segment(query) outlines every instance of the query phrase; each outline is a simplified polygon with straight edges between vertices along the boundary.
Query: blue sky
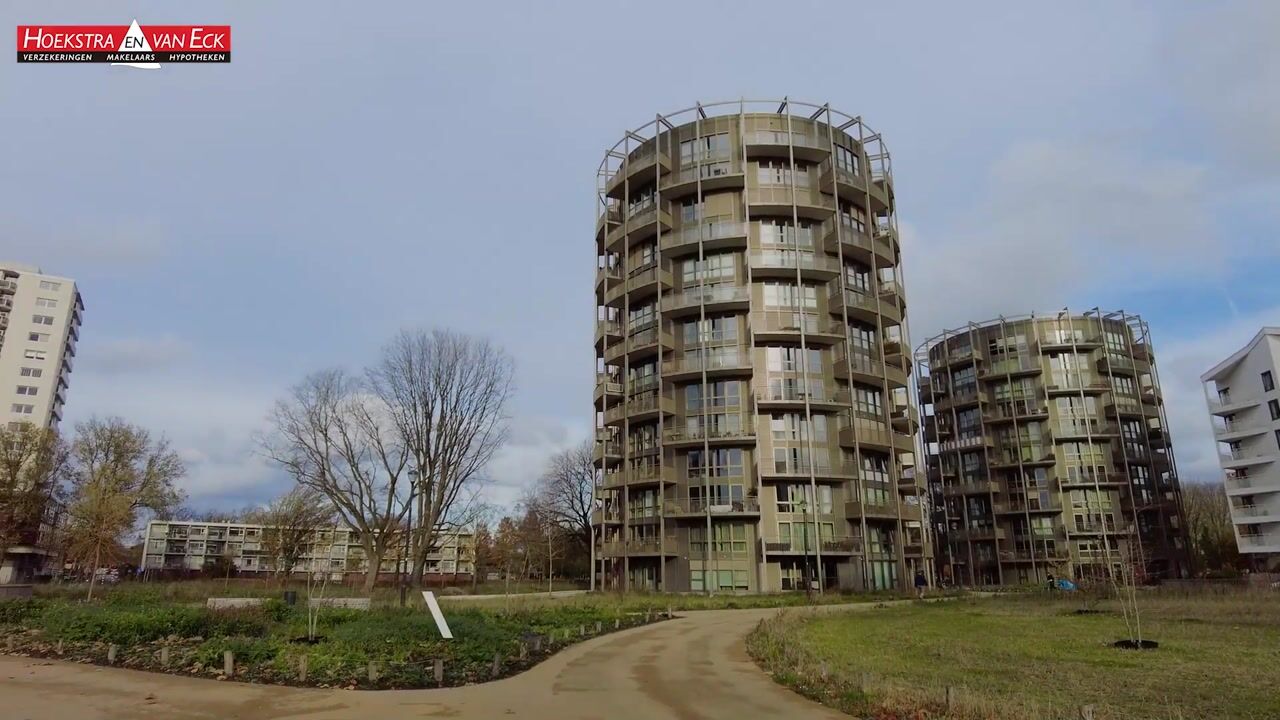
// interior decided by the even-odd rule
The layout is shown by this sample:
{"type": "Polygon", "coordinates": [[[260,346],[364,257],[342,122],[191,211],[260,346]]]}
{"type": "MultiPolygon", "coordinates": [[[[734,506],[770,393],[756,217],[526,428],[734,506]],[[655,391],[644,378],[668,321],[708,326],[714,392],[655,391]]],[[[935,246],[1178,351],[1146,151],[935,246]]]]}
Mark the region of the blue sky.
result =
{"type": "Polygon", "coordinates": [[[1066,306],[1123,308],[1151,320],[1183,478],[1212,478],[1217,470],[1197,375],[1249,339],[1261,324],[1280,324],[1280,84],[1280,7],[1274,4],[1076,3],[855,4],[838,2],[570,3],[382,3],[375,9],[295,3],[13,3],[0,8],[5,24],[232,24],[233,63],[144,71],[95,65],[29,66],[0,62],[0,136],[7,165],[0,182],[0,256],[78,279],[88,307],[68,408],[68,422],[117,413],[168,435],[189,463],[188,491],[195,507],[235,507],[269,498],[287,483],[254,456],[251,437],[283,389],[314,369],[365,364],[400,327],[448,326],[490,336],[517,358],[512,442],[492,468],[495,501],[510,501],[550,453],[587,435],[590,425],[594,172],[603,153],[626,129],[697,101],[790,96],[862,115],[893,151],[913,340],[966,321],[1066,306]]]}

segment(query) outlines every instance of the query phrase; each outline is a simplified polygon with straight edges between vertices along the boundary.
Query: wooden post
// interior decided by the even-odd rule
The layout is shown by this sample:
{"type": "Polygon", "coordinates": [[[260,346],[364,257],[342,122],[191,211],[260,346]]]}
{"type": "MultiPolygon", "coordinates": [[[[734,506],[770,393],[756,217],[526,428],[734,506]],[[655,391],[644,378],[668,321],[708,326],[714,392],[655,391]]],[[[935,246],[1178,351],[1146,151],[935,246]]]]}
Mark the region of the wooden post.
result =
{"type": "Polygon", "coordinates": [[[118,646],[115,644],[110,644],[108,648],[107,660],[108,664],[114,664],[116,661],[118,650],[118,646]]]}
{"type": "Polygon", "coordinates": [[[668,620],[673,618],[673,611],[672,606],[669,605],[667,608],[667,612],[666,616],[668,620]]]}
{"type": "Polygon", "coordinates": [[[651,622],[651,611],[650,609],[646,609],[645,616],[645,622],[646,624],[650,622],[651,622]]]}
{"type": "Polygon", "coordinates": [[[64,641],[60,639],[57,643],[56,648],[56,652],[58,655],[62,655],[64,651],[64,641]]]}
{"type": "Polygon", "coordinates": [[[535,635],[533,639],[533,651],[537,653],[541,652],[542,646],[542,635],[535,635]]]}
{"type": "Polygon", "coordinates": [[[595,632],[596,634],[600,634],[602,630],[602,622],[598,621],[597,621],[595,625],[595,632]]]}
{"type": "Polygon", "coordinates": [[[958,693],[957,688],[948,685],[945,690],[945,701],[947,710],[950,711],[956,709],[958,702],[958,693]]]}
{"type": "Polygon", "coordinates": [[[7,635],[5,639],[5,646],[7,652],[12,652],[14,648],[15,642],[15,638],[11,635],[7,635]]]}
{"type": "Polygon", "coordinates": [[[224,675],[231,678],[234,674],[234,654],[231,650],[226,650],[223,655],[224,663],[224,675]]]}
{"type": "Polygon", "coordinates": [[[170,660],[170,648],[167,646],[162,646],[160,650],[160,663],[162,667],[168,667],[170,660]]]}
{"type": "Polygon", "coordinates": [[[368,676],[369,683],[375,683],[378,678],[378,665],[374,662],[369,662],[367,670],[368,676]]]}
{"type": "Polygon", "coordinates": [[[305,683],[307,679],[308,667],[308,659],[306,655],[299,657],[298,677],[299,681],[305,683]]]}
{"type": "Polygon", "coordinates": [[[1080,714],[1081,720],[1094,720],[1094,706],[1090,705],[1085,705],[1080,708],[1080,714]]]}
{"type": "Polygon", "coordinates": [[[519,659],[522,661],[527,658],[527,647],[525,643],[521,642],[519,645],[519,659]]]}
{"type": "Polygon", "coordinates": [[[441,686],[443,683],[444,674],[443,667],[443,659],[435,659],[434,664],[434,678],[437,686],[441,686]]]}
{"type": "Polygon", "coordinates": [[[492,664],[491,673],[493,677],[497,677],[500,673],[501,667],[501,653],[495,652],[492,664]]]}
{"type": "Polygon", "coordinates": [[[620,628],[620,618],[616,617],[615,616],[614,625],[614,629],[616,630],[620,628]]]}

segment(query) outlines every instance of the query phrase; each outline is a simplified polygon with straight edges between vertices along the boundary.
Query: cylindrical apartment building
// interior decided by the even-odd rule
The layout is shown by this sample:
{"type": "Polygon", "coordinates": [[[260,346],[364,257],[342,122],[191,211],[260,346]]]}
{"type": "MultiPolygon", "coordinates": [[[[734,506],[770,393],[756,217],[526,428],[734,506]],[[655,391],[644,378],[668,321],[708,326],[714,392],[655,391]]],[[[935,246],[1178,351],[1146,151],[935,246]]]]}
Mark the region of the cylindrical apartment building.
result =
{"type": "Polygon", "coordinates": [[[699,104],[631,131],[607,153],[598,173],[595,408],[597,421],[596,571],[606,588],[718,592],[774,591],[810,588],[906,588],[917,569],[932,574],[927,518],[922,515],[923,486],[914,472],[918,418],[908,379],[911,367],[890,161],[883,141],[860,120],[821,106],[785,100],[699,104]]]}
{"type": "Polygon", "coordinates": [[[1181,577],[1188,573],[1186,537],[1179,484],[1148,326],[1139,316],[1096,310],[1075,314],[1068,311],[994,320],[944,332],[922,344],[916,354],[939,575],[956,583],[984,585],[1046,582],[1050,576],[1082,579],[1106,577],[1108,569],[1138,568],[1155,577],[1181,577]]]}

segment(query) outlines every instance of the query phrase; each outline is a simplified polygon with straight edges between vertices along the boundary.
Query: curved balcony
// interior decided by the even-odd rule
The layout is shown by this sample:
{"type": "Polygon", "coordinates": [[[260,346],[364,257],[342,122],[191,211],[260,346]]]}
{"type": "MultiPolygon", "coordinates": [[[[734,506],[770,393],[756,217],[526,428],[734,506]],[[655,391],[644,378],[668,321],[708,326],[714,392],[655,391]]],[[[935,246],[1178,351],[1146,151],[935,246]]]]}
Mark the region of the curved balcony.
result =
{"type": "Polygon", "coordinates": [[[597,353],[603,352],[606,342],[610,345],[621,343],[623,336],[623,326],[620,321],[598,320],[596,324],[595,333],[595,342],[597,353]]]}
{"type": "Polygon", "coordinates": [[[1134,361],[1129,357],[1118,355],[1105,354],[1096,361],[1096,368],[1099,374],[1103,376],[1116,375],[1121,375],[1135,378],[1137,370],[1134,361]]]}
{"type": "Polygon", "coordinates": [[[833,375],[837,379],[879,387],[887,382],[890,388],[906,388],[908,384],[907,372],[899,365],[883,363],[875,358],[860,354],[846,355],[842,349],[837,349],[833,365],[833,375]]]}
{"type": "Polygon", "coordinates": [[[869,178],[850,169],[833,163],[831,157],[827,157],[819,164],[819,184],[825,188],[835,188],[840,198],[863,205],[870,188],[869,178]]]}
{"type": "Polygon", "coordinates": [[[762,540],[762,551],[770,555],[814,555],[820,551],[825,555],[861,555],[864,548],[862,538],[857,536],[834,536],[815,539],[810,537],[776,538],[766,538],[762,540]]]}
{"type": "Polygon", "coordinates": [[[845,482],[857,478],[857,468],[852,465],[833,464],[823,457],[816,461],[798,460],[771,460],[766,457],[761,459],[759,469],[761,478],[767,480],[807,480],[812,476],[819,482],[845,482]]]}
{"type": "Polygon", "coordinates": [[[745,177],[739,161],[729,153],[716,158],[707,158],[700,166],[692,165],[678,170],[664,177],[661,192],[665,197],[678,198],[688,195],[696,195],[699,189],[704,193],[734,188],[743,188],[745,177]]]}
{"type": "Polygon", "coordinates": [[[682,292],[665,295],[662,300],[662,311],[673,317],[688,315],[698,315],[705,307],[705,312],[723,312],[748,309],[750,302],[750,288],[745,286],[721,285],[689,288],[682,292]]]}
{"type": "Polygon", "coordinates": [[[762,215],[778,215],[791,217],[794,209],[796,215],[810,219],[825,220],[835,211],[835,200],[814,187],[796,187],[793,191],[790,185],[756,185],[748,183],[747,196],[753,216],[762,215]]]}
{"type": "Polygon", "coordinates": [[[597,268],[595,285],[598,298],[603,298],[603,294],[608,290],[613,290],[624,282],[624,276],[621,267],[616,266],[612,267],[601,267],[597,268]]]}
{"type": "Polygon", "coordinates": [[[660,413],[664,415],[675,415],[675,403],[671,396],[649,393],[641,396],[630,398],[625,402],[608,408],[605,414],[604,421],[606,425],[621,425],[626,419],[635,422],[643,422],[656,419],[660,413]]]}
{"type": "Polygon", "coordinates": [[[911,453],[915,451],[915,445],[913,436],[892,431],[888,427],[883,425],[879,428],[868,426],[865,421],[859,425],[846,425],[839,430],[839,441],[842,446],[864,448],[887,452],[911,453]]]}
{"type": "Polygon", "coordinates": [[[651,266],[631,273],[626,279],[626,283],[611,287],[605,298],[605,303],[610,306],[621,307],[624,303],[624,295],[628,298],[632,304],[641,303],[657,295],[659,291],[669,292],[673,284],[671,270],[664,268],[659,268],[656,264],[651,266]]]}
{"type": "Polygon", "coordinates": [[[626,341],[606,347],[604,354],[604,360],[607,365],[619,365],[624,357],[628,358],[634,361],[674,349],[674,339],[669,329],[663,329],[660,333],[657,327],[651,326],[643,330],[632,332],[626,341]]]}
{"type": "Polygon", "coordinates": [[[753,273],[753,278],[777,277],[795,280],[797,273],[803,279],[825,281],[838,277],[841,271],[839,260],[828,256],[788,250],[765,250],[748,253],[748,261],[753,273]]]}
{"type": "Polygon", "coordinates": [[[597,373],[594,396],[597,409],[603,408],[605,404],[613,404],[622,402],[624,387],[619,377],[605,373],[597,373]]]}
{"type": "Polygon", "coordinates": [[[743,136],[747,157],[776,157],[787,158],[793,156],[797,159],[817,161],[830,155],[830,139],[824,136],[784,130],[747,130],[743,136]]]}
{"type": "Polygon", "coordinates": [[[718,444],[753,443],[755,438],[754,427],[754,416],[746,413],[725,414],[699,416],[707,421],[672,426],[664,428],[664,443],[671,446],[703,445],[703,443],[718,444]]]}
{"type": "Polygon", "coordinates": [[[660,246],[665,256],[697,255],[700,242],[704,251],[747,247],[748,225],[745,221],[729,219],[714,219],[701,223],[683,227],[662,235],[660,246]]]}
{"type": "Polygon", "coordinates": [[[709,348],[707,354],[690,355],[664,362],[661,369],[665,380],[682,380],[701,375],[705,371],[709,377],[716,377],[751,373],[753,369],[749,347],[737,347],[725,352],[722,348],[709,348]]]}
{"type": "Polygon", "coordinates": [[[804,314],[787,311],[782,312],[764,312],[752,314],[750,319],[755,339],[760,342],[777,342],[800,343],[802,333],[808,345],[834,345],[845,339],[845,329],[842,323],[821,323],[816,314],[804,314]]]}
{"type": "Polygon", "coordinates": [[[878,231],[873,235],[864,228],[858,228],[849,216],[840,212],[836,217],[827,221],[823,227],[823,241],[825,251],[834,254],[839,253],[846,259],[852,259],[865,265],[880,268],[893,266],[897,264],[896,242],[891,234],[878,231]]]}
{"type": "Polygon", "coordinates": [[[661,208],[652,204],[623,218],[620,224],[612,227],[608,232],[606,246],[610,252],[623,252],[625,245],[649,238],[660,232],[665,233],[671,230],[671,215],[668,203],[664,201],[661,208]]]}
{"type": "Polygon", "coordinates": [[[736,500],[708,500],[688,498],[679,498],[664,501],[663,508],[665,517],[689,517],[704,518],[709,515],[713,517],[729,517],[759,515],[760,511],[759,504],[755,498],[748,498],[736,500]]]}
{"type": "Polygon", "coordinates": [[[857,289],[841,288],[838,281],[828,293],[828,310],[832,315],[843,316],[846,311],[850,318],[877,326],[885,324],[902,324],[902,311],[896,303],[857,289]]]}
{"type": "Polygon", "coordinates": [[[654,150],[651,140],[648,150],[634,152],[606,182],[606,194],[611,197],[622,198],[628,178],[635,184],[646,185],[654,182],[658,174],[666,174],[670,172],[671,164],[669,156],[664,152],[654,150]],[[647,177],[639,178],[640,174],[648,172],[647,177]]]}
{"type": "Polygon", "coordinates": [[[790,409],[803,409],[807,404],[810,408],[818,410],[831,410],[848,409],[850,402],[850,397],[847,391],[825,386],[813,381],[808,388],[790,385],[757,388],[753,391],[757,408],[790,409]]]}

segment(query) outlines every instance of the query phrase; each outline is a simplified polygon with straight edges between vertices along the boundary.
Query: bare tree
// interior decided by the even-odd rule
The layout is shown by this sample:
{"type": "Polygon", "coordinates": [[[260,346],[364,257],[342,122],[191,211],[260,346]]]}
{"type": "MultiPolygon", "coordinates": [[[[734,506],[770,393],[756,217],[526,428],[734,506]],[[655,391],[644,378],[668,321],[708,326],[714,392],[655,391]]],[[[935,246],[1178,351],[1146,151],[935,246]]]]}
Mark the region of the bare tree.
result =
{"type": "Polygon", "coordinates": [[[1182,485],[1182,497],[1191,553],[1197,572],[1204,574],[1213,574],[1236,571],[1242,564],[1231,519],[1229,501],[1221,484],[1187,482],[1182,485]]]}
{"type": "Polygon", "coordinates": [[[153,439],[146,430],[118,418],[94,419],[76,426],[76,436],[71,449],[73,468],[72,496],[68,511],[68,556],[82,567],[91,566],[89,596],[91,600],[97,570],[102,564],[116,559],[123,535],[134,528],[142,509],[162,513],[181,503],[182,495],[173,484],[186,474],[183,463],[164,438],[153,439]]]}
{"type": "Polygon", "coordinates": [[[260,442],[267,456],[290,473],[298,484],[324,496],[331,503],[339,518],[360,539],[368,565],[364,588],[367,593],[374,588],[383,559],[393,544],[409,509],[409,451],[400,440],[377,398],[364,393],[361,384],[338,369],[315,373],[293,388],[288,397],[278,402],[269,417],[274,430],[260,442]]]}
{"type": "Polygon", "coordinates": [[[21,423],[14,429],[0,425],[0,564],[2,564],[9,548],[15,545],[35,541],[40,531],[40,525],[50,502],[56,502],[64,481],[69,457],[68,447],[54,430],[39,428],[29,423],[21,423]]]}
{"type": "Polygon", "coordinates": [[[307,547],[321,529],[335,525],[335,514],[332,503],[326,496],[311,487],[299,485],[273,500],[266,507],[251,514],[252,521],[263,525],[262,547],[265,552],[272,560],[275,574],[282,582],[290,577],[305,553],[307,547]]]}
{"type": "Polygon", "coordinates": [[[594,495],[596,471],[593,455],[593,442],[589,440],[553,455],[538,482],[536,492],[539,509],[586,546],[590,545],[592,533],[591,516],[595,503],[594,495]]]}
{"type": "Polygon", "coordinates": [[[411,552],[414,584],[420,586],[428,554],[439,544],[440,535],[465,525],[475,507],[486,466],[507,437],[506,405],[513,389],[513,363],[509,355],[487,341],[444,330],[403,332],[384,348],[380,361],[366,372],[371,390],[381,401],[418,475],[414,495],[415,513],[411,552]]]}

